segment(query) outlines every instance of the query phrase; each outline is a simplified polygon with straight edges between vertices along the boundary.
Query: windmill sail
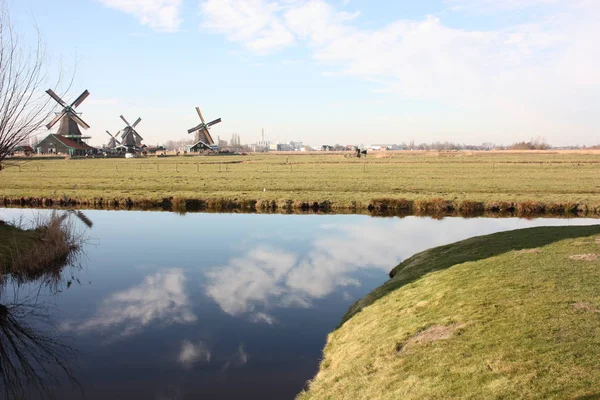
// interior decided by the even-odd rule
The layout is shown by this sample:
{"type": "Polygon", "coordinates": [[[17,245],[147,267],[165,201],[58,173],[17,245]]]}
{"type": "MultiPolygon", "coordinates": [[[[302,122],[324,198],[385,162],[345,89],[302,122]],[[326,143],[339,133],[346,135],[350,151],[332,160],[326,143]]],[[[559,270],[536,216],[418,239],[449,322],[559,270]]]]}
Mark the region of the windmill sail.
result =
{"type": "Polygon", "coordinates": [[[45,92],[56,101],[63,108],[61,112],[56,115],[46,126],[48,129],[52,129],[56,123],[60,121],[60,123],[57,134],[72,139],[80,143],[84,138],[81,133],[80,127],[87,129],[91,127],[84,121],[81,118],[75,110],[89,95],[90,93],[86,90],[69,105],[60,98],[55,92],[49,89],[45,92]]]}
{"type": "Polygon", "coordinates": [[[208,123],[207,124],[205,120],[201,111],[199,107],[196,107],[196,110],[201,122],[200,124],[192,128],[188,129],[188,134],[195,133],[194,142],[194,146],[195,148],[198,144],[202,144],[207,147],[214,145],[214,141],[209,131],[210,127],[221,122],[221,117],[208,123]]]}

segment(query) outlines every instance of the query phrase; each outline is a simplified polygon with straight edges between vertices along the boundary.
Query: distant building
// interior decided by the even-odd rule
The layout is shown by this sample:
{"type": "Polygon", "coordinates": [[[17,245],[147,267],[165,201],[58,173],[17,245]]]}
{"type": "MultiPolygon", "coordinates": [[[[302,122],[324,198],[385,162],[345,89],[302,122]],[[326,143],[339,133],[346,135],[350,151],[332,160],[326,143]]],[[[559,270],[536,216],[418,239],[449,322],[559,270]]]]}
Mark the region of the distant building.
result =
{"type": "Polygon", "coordinates": [[[291,141],[289,144],[291,148],[292,151],[301,151],[304,147],[303,143],[301,142],[291,141]]]}
{"type": "Polygon", "coordinates": [[[15,147],[13,151],[14,154],[18,156],[31,156],[34,150],[31,146],[24,145],[20,145],[16,147],[15,147]]]}
{"type": "Polygon", "coordinates": [[[70,139],[58,134],[50,134],[37,144],[35,146],[36,154],[63,154],[71,156],[82,156],[86,154],[91,154],[97,151],[95,148],[88,145],[82,141],[77,141],[70,139]]]}

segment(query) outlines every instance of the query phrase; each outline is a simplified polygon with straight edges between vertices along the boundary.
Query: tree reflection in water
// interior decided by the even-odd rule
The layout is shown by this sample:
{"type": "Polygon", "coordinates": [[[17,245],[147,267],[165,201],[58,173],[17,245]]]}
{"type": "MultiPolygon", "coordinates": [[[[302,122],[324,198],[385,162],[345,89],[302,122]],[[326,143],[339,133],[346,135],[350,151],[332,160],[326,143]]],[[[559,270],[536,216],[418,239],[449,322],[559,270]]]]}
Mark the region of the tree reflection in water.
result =
{"type": "MultiPolygon", "coordinates": [[[[5,276],[0,287],[0,398],[14,400],[38,398],[45,399],[56,399],[55,391],[57,387],[66,382],[81,392],[81,396],[85,397],[82,387],[78,381],[75,373],[76,367],[75,361],[77,353],[73,348],[64,343],[58,331],[53,325],[48,307],[38,300],[42,290],[54,296],[61,292],[63,287],[69,288],[74,281],[80,282],[76,276],[81,267],[80,262],[82,254],[81,245],[58,264],[33,276],[5,276]],[[27,286],[29,294],[25,299],[19,299],[20,289],[27,286]],[[12,296],[6,295],[12,285],[12,296]],[[5,297],[12,297],[9,302],[5,297]]],[[[91,227],[91,221],[75,214],[87,227],[91,227]]],[[[64,222],[70,211],[59,218],[64,222]]]]}

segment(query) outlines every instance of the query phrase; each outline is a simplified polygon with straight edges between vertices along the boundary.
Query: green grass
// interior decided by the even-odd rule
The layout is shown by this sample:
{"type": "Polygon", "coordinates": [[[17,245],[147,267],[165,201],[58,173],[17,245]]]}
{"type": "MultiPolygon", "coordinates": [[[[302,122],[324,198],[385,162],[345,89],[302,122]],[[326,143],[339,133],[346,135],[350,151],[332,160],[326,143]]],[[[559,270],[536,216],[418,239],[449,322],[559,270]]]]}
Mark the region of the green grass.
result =
{"type": "Polygon", "coordinates": [[[328,337],[320,369],[308,391],[300,394],[299,399],[514,399],[592,399],[600,397],[600,259],[574,260],[571,256],[600,254],[600,226],[588,227],[536,228],[486,236],[426,251],[406,261],[395,270],[393,279],[405,282],[357,313],[328,337]]]}
{"type": "Polygon", "coordinates": [[[304,204],[322,203],[333,209],[363,210],[376,204],[390,205],[392,200],[405,199],[417,210],[433,208],[426,202],[440,198],[454,207],[500,209],[508,202],[515,210],[521,202],[532,201],[546,209],[554,208],[559,211],[600,211],[600,154],[525,154],[476,152],[472,153],[404,153],[392,153],[390,158],[349,159],[341,155],[266,155],[132,159],[36,160],[0,172],[0,192],[3,199],[33,198],[59,200],[65,195],[85,205],[97,205],[102,198],[103,205],[111,205],[115,198],[121,206],[127,198],[134,205],[160,205],[163,199],[200,200],[214,204],[246,204],[251,208],[286,207],[299,208],[304,204]]]}
{"type": "Polygon", "coordinates": [[[29,230],[23,230],[8,224],[4,224],[0,223],[0,266],[12,264],[13,255],[17,254],[25,250],[36,242],[37,236],[36,232],[29,230]]]}
{"type": "Polygon", "coordinates": [[[491,257],[511,251],[541,247],[560,240],[588,235],[600,234],[600,225],[592,226],[540,227],[501,232],[489,235],[474,237],[455,243],[430,249],[417,254],[403,261],[390,272],[390,280],[355,303],[342,319],[342,324],[365,307],[379,299],[405,285],[418,279],[431,272],[442,270],[466,262],[479,260],[491,257]]]}

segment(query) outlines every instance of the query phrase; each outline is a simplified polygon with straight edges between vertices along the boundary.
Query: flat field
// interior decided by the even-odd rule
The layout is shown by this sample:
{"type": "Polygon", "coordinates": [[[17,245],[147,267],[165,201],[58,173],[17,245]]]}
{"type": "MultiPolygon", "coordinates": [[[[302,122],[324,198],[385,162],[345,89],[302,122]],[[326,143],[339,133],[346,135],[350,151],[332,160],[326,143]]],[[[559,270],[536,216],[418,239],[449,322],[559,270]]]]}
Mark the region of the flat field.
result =
{"type": "Polygon", "coordinates": [[[181,202],[201,201],[210,204],[244,204],[258,208],[278,207],[301,208],[302,204],[326,204],[327,208],[359,210],[387,203],[392,207],[427,207],[442,201],[458,210],[464,202],[465,207],[494,209],[534,203],[546,208],[561,207],[593,213],[600,208],[600,152],[384,152],[359,159],[342,154],[253,154],[245,156],[216,156],[156,157],[140,159],[74,159],[38,160],[34,158],[23,161],[0,172],[0,196],[4,204],[52,199],[54,203],[66,197],[78,204],[91,206],[111,202],[122,205],[125,200],[130,205],[158,204],[165,199],[174,198],[181,202]]]}

